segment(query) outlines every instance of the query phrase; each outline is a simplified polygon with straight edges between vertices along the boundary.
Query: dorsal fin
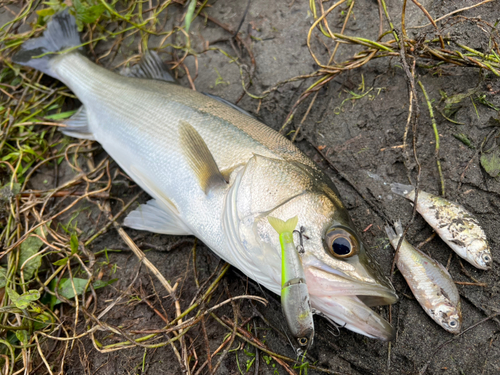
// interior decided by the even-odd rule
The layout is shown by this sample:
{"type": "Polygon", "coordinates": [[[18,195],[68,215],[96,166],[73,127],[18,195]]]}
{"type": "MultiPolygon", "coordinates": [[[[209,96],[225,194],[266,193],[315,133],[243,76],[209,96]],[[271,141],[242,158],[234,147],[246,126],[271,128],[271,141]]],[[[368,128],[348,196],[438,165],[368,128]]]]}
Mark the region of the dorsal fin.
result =
{"type": "Polygon", "coordinates": [[[125,76],[140,78],[145,78],[149,79],[160,80],[172,83],[177,83],[170,73],[168,66],[164,63],[156,52],[152,51],[147,51],[144,55],[139,63],[130,68],[126,68],[122,70],[121,74],[125,76]]]}
{"type": "Polygon", "coordinates": [[[256,117],[251,114],[238,106],[236,104],[232,103],[225,99],[215,95],[204,92],[202,92],[202,94],[213,99],[218,101],[229,106],[234,109],[254,119],[256,119],[256,117]]]}
{"type": "Polygon", "coordinates": [[[195,128],[185,121],[181,121],[179,129],[179,134],[181,146],[189,165],[197,177],[201,188],[206,194],[212,187],[227,183],[220,171],[208,147],[200,135],[195,128]]]}

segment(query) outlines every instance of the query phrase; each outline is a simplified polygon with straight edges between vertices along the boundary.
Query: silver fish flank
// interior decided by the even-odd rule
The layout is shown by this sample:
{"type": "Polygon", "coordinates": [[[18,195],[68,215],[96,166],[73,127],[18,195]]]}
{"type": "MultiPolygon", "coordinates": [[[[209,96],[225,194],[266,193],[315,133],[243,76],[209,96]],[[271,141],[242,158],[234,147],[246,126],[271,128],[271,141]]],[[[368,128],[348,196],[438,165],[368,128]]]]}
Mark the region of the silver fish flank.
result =
{"type": "MultiPolygon", "coordinates": [[[[398,252],[396,262],[398,268],[410,287],[414,296],[427,314],[437,323],[447,331],[455,334],[460,332],[462,320],[459,292],[448,271],[438,262],[414,247],[404,239],[398,252]]],[[[403,234],[403,231],[400,220],[395,225],[396,234],[389,225],[385,228],[389,239],[395,250],[399,241],[403,234]]]]}

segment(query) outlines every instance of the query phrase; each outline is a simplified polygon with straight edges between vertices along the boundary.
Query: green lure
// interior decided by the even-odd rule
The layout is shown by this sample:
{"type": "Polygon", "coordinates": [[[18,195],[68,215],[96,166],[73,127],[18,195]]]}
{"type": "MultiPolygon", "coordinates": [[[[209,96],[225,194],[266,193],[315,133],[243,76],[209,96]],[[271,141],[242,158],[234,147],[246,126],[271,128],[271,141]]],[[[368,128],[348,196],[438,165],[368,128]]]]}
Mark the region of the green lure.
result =
{"type": "Polygon", "coordinates": [[[282,266],[281,279],[281,302],[283,311],[290,331],[292,335],[297,341],[300,347],[307,348],[312,344],[314,333],[314,324],[312,316],[312,311],[302,263],[293,240],[293,232],[298,222],[297,216],[285,221],[269,216],[268,220],[271,225],[279,235],[281,247],[282,266]]]}

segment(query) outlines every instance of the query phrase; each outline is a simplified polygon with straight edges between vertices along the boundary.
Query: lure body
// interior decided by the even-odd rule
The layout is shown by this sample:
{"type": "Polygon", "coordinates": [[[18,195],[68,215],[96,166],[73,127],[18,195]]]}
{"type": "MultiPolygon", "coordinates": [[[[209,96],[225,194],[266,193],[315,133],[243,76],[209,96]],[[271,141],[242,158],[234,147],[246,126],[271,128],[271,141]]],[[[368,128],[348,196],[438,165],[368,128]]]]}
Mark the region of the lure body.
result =
{"type": "Polygon", "coordinates": [[[281,275],[281,301],[283,312],[287,321],[287,324],[292,335],[301,347],[308,347],[312,344],[314,333],[314,324],[312,316],[312,311],[304,272],[300,256],[295,246],[293,239],[293,233],[298,221],[297,217],[290,219],[285,222],[279,219],[272,217],[268,217],[269,222],[279,234],[281,249],[282,266],[281,275]]]}

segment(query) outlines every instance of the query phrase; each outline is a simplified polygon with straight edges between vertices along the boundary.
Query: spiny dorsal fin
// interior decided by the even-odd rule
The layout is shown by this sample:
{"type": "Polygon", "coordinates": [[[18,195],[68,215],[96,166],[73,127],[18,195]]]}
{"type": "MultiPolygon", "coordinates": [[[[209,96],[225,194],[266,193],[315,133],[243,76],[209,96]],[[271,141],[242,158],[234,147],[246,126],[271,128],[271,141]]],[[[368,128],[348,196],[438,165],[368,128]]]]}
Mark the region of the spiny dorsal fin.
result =
{"type": "Polygon", "coordinates": [[[252,115],[248,112],[236,105],[237,104],[232,103],[225,99],[215,95],[209,93],[203,92],[202,93],[202,94],[208,97],[218,101],[224,104],[229,106],[234,109],[254,119],[256,119],[256,117],[252,115]]]}
{"type": "Polygon", "coordinates": [[[131,68],[125,68],[120,74],[131,77],[152,79],[166,81],[166,82],[177,83],[170,73],[170,71],[166,64],[163,62],[156,52],[152,51],[147,51],[144,55],[139,63],[131,68]]]}
{"type": "Polygon", "coordinates": [[[189,165],[197,177],[201,188],[206,194],[214,186],[227,183],[218,168],[213,156],[202,138],[195,128],[185,121],[181,121],[179,129],[179,134],[181,147],[187,159],[189,165]]]}
{"type": "Polygon", "coordinates": [[[296,216],[292,218],[287,220],[286,222],[280,219],[274,217],[268,216],[268,220],[271,225],[280,235],[285,232],[289,232],[292,233],[297,225],[298,221],[298,216],[296,216]]]}

